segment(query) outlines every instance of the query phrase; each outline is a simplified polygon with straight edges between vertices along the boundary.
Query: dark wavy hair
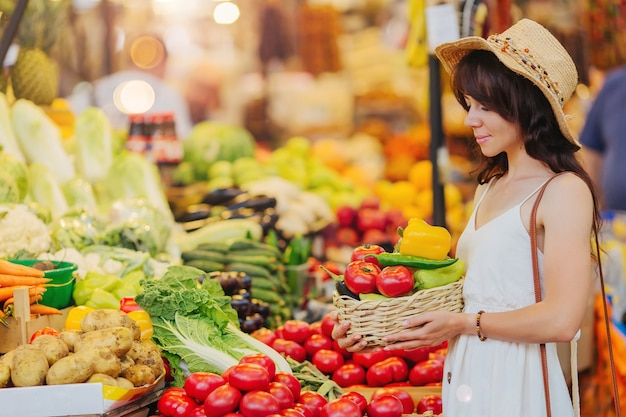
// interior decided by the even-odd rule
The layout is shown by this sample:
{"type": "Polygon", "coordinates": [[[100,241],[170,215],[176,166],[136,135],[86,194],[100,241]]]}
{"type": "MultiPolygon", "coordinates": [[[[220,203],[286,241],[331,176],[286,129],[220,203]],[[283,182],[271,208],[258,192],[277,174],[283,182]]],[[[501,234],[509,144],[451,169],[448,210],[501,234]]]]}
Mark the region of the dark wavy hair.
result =
{"type": "MultiPolygon", "coordinates": [[[[476,50],[467,54],[457,65],[451,79],[452,88],[457,100],[467,111],[470,108],[464,97],[469,96],[488,108],[494,110],[507,121],[519,125],[524,139],[525,150],[531,157],[544,163],[555,173],[566,171],[573,172],[583,179],[591,191],[594,204],[594,233],[598,232],[600,222],[599,205],[591,179],[575,153],[581,148],[567,139],[560,130],[557,120],[550,104],[542,91],[528,79],[510,70],[490,51],[476,50]]],[[[493,177],[500,177],[508,171],[508,160],[504,152],[492,157],[484,157],[476,143],[472,142],[473,150],[478,158],[479,164],[476,170],[479,184],[488,183],[493,177]]]]}

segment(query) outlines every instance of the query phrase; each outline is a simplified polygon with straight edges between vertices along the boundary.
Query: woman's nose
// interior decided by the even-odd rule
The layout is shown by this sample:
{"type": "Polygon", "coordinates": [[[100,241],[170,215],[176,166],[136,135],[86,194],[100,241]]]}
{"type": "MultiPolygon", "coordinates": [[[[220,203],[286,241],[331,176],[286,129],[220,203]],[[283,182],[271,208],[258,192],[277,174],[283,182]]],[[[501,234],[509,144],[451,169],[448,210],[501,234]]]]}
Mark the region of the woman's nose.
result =
{"type": "Polygon", "coordinates": [[[472,115],[471,111],[467,113],[467,114],[464,121],[464,125],[471,128],[476,127],[478,126],[480,122],[479,121],[477,118],[472,115]]]}

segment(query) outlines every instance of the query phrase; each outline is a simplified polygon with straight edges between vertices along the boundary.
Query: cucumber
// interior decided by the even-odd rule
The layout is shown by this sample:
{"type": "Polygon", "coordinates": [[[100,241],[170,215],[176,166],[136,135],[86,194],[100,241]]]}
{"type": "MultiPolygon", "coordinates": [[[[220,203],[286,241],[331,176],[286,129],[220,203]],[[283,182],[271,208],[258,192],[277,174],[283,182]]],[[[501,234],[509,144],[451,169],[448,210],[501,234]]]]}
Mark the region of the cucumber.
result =
{"type": "Polygon", "coordinates": [[[277,305],[284,306],[285,302],[279,294],[273,291],[261,289],[262,288],[254,288],[252,292],[252,297],[259,299],[268,303],[272,305],[277,305]]]}
{"type": "Polygon", "coordinates": [[[237,240],[231,243],[230,247],[230,251],[237,251],[257,249],[264,250],[268,251],[272,253],[277,257],[282,257],[282,252],[276,247],[264,242],[248,239],[241,240],[237,240]]]}
{"type": "Polygon", "coordinates": [[[252,276],[258,276],[268,278],[270,278],[272,275],[268,269],[261,266],[246,263],[238,262],[235,262],[226,264],[226,271],[235,271],[244,272],[252,276]]]}
{"type": "Polygon", "coordinates": [[[228,253],[230,246],[228,243],[224,242],[207,242],[199,245],[196,249],[202,250],[206,250],[219,253],[224,254],[228,253]]]}
{"type": "Polygon", "coordinates": [[[215,251],[202,249],[194,249],[196,250],[186,251],[181,253],[181,257],[184,262],[195,260],[203,260],[216,262],[220,263],[224,263],[225,259],[225,255],[221,253],[215,251]]]}
{"type": "Polygon", "coordinates": [[[205,243],[222,242],[226,242],[236,240],[242,240],[249,236],[260,241],[264,231],[258,221],[246,218],[237,218],[235,219],[223,220],[203,226],[199,229],[183,234],[176,234],[173,238],[173,243],[177,245],[182,252],[192,250],[205,243]]]}
{"type": "Polygon", "coordinates": [[[184,263],[184,265],[191,266],[199,269],[205,272],[224,271],[225,267],[223,263],[208,260],[196,259],[184,263]]]}
{"type": "Polygon", "coordinates": [[[274,271],[278,269],[279,263],[277,257],[269,257],[261,255],[235,255],[230,253],[226,255],[225,263],[242,263],[256,265],[265,268],[270,271],[274,271]]]}
{"type": "Polygon", "coordinates": [[[254,296],[254,294],[256,289],[259,289],[271,291],[278,293],[278,288],[275,283],[270,280],[266,278],[256,276],[252,278],[251,285],[252,290],[251,291],[254,296]]]}

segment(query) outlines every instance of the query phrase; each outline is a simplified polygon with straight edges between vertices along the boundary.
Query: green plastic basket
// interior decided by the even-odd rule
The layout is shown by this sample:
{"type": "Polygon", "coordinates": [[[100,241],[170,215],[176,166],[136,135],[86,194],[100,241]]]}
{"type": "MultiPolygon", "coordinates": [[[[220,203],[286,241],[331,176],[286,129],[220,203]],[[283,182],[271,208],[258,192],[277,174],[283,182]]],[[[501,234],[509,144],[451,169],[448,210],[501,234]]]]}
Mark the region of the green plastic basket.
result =
{"type": "MultiPolygon", "coordinates": [[[[44,305],[60,309],[67,307],[72,303],[72,295],[75,283],[73,275],[78,268],[77,264],[63,261],[51,261],[57,268],[45,271],[44,276],[52,280],[47,283],[47,288],[40,303],[44,305]]],[[[10,260],[11,262],[22,265],[31,266],[38,262],[44,262],[44,260],[29,260],[10,260]]]]}

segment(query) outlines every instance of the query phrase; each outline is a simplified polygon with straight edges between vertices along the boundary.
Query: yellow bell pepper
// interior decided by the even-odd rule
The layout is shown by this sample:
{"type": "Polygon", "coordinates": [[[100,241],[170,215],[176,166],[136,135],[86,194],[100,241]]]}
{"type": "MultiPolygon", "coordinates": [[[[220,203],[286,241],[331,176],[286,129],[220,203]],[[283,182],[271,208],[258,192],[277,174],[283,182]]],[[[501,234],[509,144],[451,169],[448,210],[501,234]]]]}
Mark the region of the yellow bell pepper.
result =
{"type": "Polygon", "coordinates": [[[407,226],[402,232],[402,236],[398,250],[402,255],[410,255],[439,260],[445,259],[448,255],[451,249],[451,233],[444,227],[431,225],[421,218],[410,218],[407,226]]]}
{"type": "Polygon", "coordinates": [[[64,326],[65,330],[82,330],[81,326],[81,322],[84,316],[89,312],[94,310],[94,308],[87,306],[82,305],[78,306],[72,308],[68,313],[64,326]]]}
{"type": "Polygon", "coordinates": [[[150,315],[146,311],[142,310],[135,310],[127,313],[128,316],[136,322],[139,326],[141,330],[141,339],[150,339],[154,331],[150,315]]]}

